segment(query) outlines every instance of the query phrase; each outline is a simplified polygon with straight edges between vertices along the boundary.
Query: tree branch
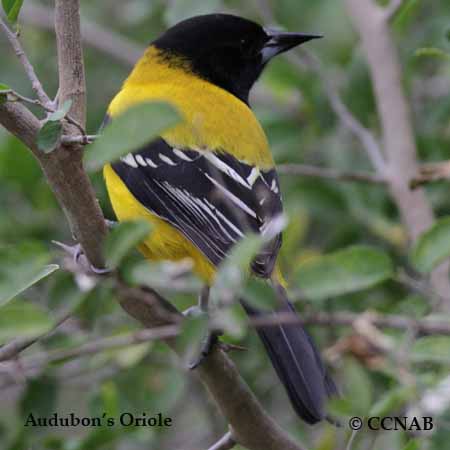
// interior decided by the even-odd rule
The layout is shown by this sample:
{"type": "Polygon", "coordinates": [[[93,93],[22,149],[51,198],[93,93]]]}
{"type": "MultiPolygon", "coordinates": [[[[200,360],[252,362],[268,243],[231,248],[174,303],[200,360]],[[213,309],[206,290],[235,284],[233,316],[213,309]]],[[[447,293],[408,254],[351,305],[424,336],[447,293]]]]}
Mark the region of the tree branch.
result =
{"type": "Polygon", "coordinates": [[[309,165],[295,164],[283,164],[281,165],[277,165],[277,171],[279,174],[304,176],[338,181],[357,182],[373,184],[383,185],[387,182],[379,175],[366,172],[356,172],[340,171],[336,169],[319,167],[309,165]]]}
{"type": "Polygon", "coordinates": [[[25,52],[24,51],[16,34],[11,31],[1,16],[0,17],[0,27],[3,31],[10,43],[16,55],[22,64],[25,70],[25,72],[31,83],[32,87],[41,103],[46,106],[51,106],[52,102],[44,90],[41,83],[38,78],[25,52]]]}
{"type": "Polygon", "coordinates": [[[450,161],[440,161],[442,162],[424,164],[420,167],[419,172],[415,177],[411,179],[410,185],[412,189],[416,189],[416,188],[429,183],[438,181],[449,180],[450,178],[450,161]]]}
{"type": "MultiPolygon", "coordinates": [[[[383,145],[387,161],[387,169],[385,175],[388,180],[391,194],[399,210],[404,224],[412,241],[416,240],[422,233],[432,225],[434,219],[432,209],[422,189],[412,192],[409,185],[410,181],[416,174],[419,168],[417,157],[417,151],[409,108],[402,85],[402,75],[398,55],[392,37],[385,11],[372,0],[346,0],[347,11],[360,36],[365,55],[367,55],[368,63],[374,87],[375,96],[383,134],[383,145]]],[[[450,312],[450,283],[448,275],[449,263],[444,263],[432,273],[432,284],[437,293],[446,299],[443,308],[450,312]]]]}
{"type": "Polygon", "coordinates": [[[83,56],[80,33],[80,23],[79,0],[55,0],[55,25],[58,59],[59,85],[59,104],[61,105],[67,100],[72,100],[70,113],[84,128],[86,119],[86,91],[84,67],[83,56]]]}

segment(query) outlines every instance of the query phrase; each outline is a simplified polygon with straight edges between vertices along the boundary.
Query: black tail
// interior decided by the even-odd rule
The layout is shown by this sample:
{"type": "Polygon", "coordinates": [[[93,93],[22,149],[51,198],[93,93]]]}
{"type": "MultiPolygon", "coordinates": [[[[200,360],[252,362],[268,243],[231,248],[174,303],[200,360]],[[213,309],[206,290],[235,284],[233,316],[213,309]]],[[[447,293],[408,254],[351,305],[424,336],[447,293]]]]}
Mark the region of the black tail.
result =
{"type": "MultiPolygon", "coordinates": [[[[320,356],[310,336],[299,323],[272,325],[258,327],[257,331],[264,345],[278,376],[284,385],[294,409],[300,417],[308,423],[313,424],[322,420],[326,417],[325,406],[328,397],[337,393],[335,384],[326,372],[320,356]]],[[[288,300],[285,290],[280,286],[275,286],[281,306],[276,312],[266,312],[255,308],[244,301],[241,302],[245,310],[250,317],[270,316],[279,312],[297,314],[293,306],[288,300]]]]}

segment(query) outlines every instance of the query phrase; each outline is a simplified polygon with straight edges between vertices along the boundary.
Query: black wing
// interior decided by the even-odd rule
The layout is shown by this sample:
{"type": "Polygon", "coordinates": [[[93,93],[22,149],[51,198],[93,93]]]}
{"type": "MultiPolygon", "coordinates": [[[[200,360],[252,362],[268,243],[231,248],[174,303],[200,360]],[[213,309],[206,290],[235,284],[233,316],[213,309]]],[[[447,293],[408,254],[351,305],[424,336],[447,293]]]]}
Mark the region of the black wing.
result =
{"type": "MultiPolygon", "coordinates": [[[[263,233],[269,232],[273,219],[281,214],[282,208],[277,175],[275,170],[261,171],[250,165],[246,164],[227,154],[173,148],[160,138],[140,150],[129,154],[112,164],[114,170],[126,185],[135,198],[151,212],[174,226],[199,249],[213,265],[218,266],[228,254],[232,246],[248,232],[263,233]]],[[[258,276],[267,277],[271,274],[281,242],[281,235],[277,234],[252,263],[253,270],[258,276]]]]}

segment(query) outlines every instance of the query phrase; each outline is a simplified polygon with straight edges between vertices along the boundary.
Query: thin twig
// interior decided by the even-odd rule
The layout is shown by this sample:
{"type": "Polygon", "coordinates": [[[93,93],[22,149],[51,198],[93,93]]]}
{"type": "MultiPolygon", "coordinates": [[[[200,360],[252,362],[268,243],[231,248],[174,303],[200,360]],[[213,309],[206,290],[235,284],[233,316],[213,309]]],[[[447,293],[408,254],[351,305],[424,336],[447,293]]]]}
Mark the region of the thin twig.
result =
{"type": "Polygon", "coordinates": [[[102,352],[138,344],[155,340],[161,340],[174,337],[178,335],[180,331],[180,327],[176,325],[169,325],[155,328],[156,329],[145,329],[134,333],[111,337],[103,338],[87,343],[75,348],[40,353],[22,358],[21,363],[24,368],[30,369],[42,366],[44,364],[49,364],[69,359],[77,358],[102,352]]]}
{"type": "Polygon", "coordinates": [[[49,330],[44,333],[34,337],[26,339],[17,338],[8,343],[4,345],[0,348],[0,362],[12,359],[38,341],[46,337],[55,330],[71,316],[72,312],[67,312],[57,319],[53,327],[49,330]]]}
{"type": "Polygon", "coordinates": [[[327,76],[319,60],[316,56],[304,49],[296,53],[292,53],[287,56],[290,61],[301,70],[308,68],[318,75],[322,82],[328,99],[333,110],[343,124],[361,143],[374,167],[380,175],[385,173],[385,161],[381,147],[378,141],[372,132],[367,128],[355,117],[344,103],[335,86],[333,81],[327,76]]]}
{"type": "Polygon", "coordinates": [[[51,106],[51,100],[45,92],[40,81],[39,80],[26,54],[23,49],[21,44],[16,34],[12,32],[5,22],[1,16],[0,19],[0,26],[10,43],[16,55],[22,64],[34,90],[37,96],[43,105],[47,106],[51,106]]]}
{"type": "Polygon", "coordinates": [[[423,164],[420,168],[419,172],[410,182],[410,188],[415,189],[429,183],[438,181],[449,180],[450,178],[450,160],[433,163],[423,164]]]}
{"type": "Polygon", "coordinates": [[[61,143],[65,145],[78,144],[83,145],[87,145],[92,143],[101,136],[99,135],[87,135],[73,136],[69,136],[63,135],[61,138],[61,143]]]}
{"type": "Polygon", "coordinates": [[[346,450],[352,450],[352,448],[354,440],[355,439],[358,432],[358,430],[357,429],[353,429],[350,438],[346,447],[346,450]]]}
{"type": "MultiPolygon", "coordinates": [[[[16,91],[12,89],[2,90],[1,93],[2,95],[6,94],[12,96],[12,99],[7,97],[7,101],[11,102],[18,101],[29,104],[41,107],[48,113],[54,113],[57,108],[55,108],[54,102],[50,102],[50,105],[43,104],[41,100],[37,99],[32,99],[24,96],[20,94],[16,91]]],[[[84,127],[77,121],[68,114],[62,118],[79,129],[78,130],[84,135],[85,131],[84,127]]]]}
{"type": "MultiPolygon", "coordinates": [[[[286,54],[287,59],[294,65],[303,71],[307,68],[313,71],[321,80],[330,103],[333,110],[345,127],[360,140],[370,159],[373,165],[382,176],[385,169],[385,162],[380,144],[370,130],[365,127],[351,112],[345,104],[342,99],[333,83],[329,77],[325,75],[325,71],[322,67],[320,60],[314,55],[304,49],[297,52],[291,52],[286,54]]],[[[277,22],[272,10],[271,6],[267,0],[258,0],[259,11],[266,21],[273,25],[277,22]]]]}
{"type": "Polygon", "coordinates": [[[450,319],[441,319],[433,317],[417,319],[396,315],[382,315],[374,312],[366,313],[338,312],[340,313],[325,313],[321,312],[309,314],[299,317],[295,314],[287,313],[280,313],[272,315],[268,317],[259,317],[251,319],[249,323],[252,327],[273,326],[284,323],[302,323],[303,325],[330,326],[354,326],[355,322],[364,314],[369,314],[370,322],[375,326],[382,328],[388,328],[407,331],[414,328],[418,333],[429,334],[450,335],[450,319]]]}
{"type": "MultiPolygon", "coordinates": [[[[345,312],[337,313],[313,313],[300,318],[297,314],[289,313],[281,313],[265,316],[254,317],[248,321],[248,325],[255,328],[273,326],[277,326],[281,324],[297,324],[323,326],[353,326],[363,316],[375,326],[385,328],[389,328],[407,331],[413,329],[420,333],[431,334],[450,335],[450,320],[431,318],[414,319],[398,315],[380,315],[373,312],[355,313],[345,312]]],[[[28,356],[21,360],[22,364],[28,368],[72,358],[76,358],[113,349],[155,340],[163,340],[176,337],[181,331],[180,325],[158,326],[152,329],[146,329],[135,332],[112,337],[102,338],[75,348],[28,356]]],[[[0,362],[16,356],[26,348],[17,346],[13,341],[0,349],[0,362]]],[[[39,337],[29,341],[29,345],[46,336],[66,320],[68,316],[61,318],[52,330],[39,337]]],[[[217,331],[217,328],[211,328],[211,331],[217,331]]]]}
{"type": "Polygon", "coordinates": [[[382,176],[368,172],[356,172],[342,171],[331,168],[326,168],[300,164],[283,164],[277,166],[277,171],[279,174],[292,175],[297,175],[309,177],[320,178],[331,180],[340,181],[358,182],[365,183],[382,185],[386,184],[386,180],[382,176]]]}
{"type": "Polygon", "coordinates": [[[221,439],[208,449],[209,450],[229,450],[233,448],[236,444],[236,442],[233,437],[231,432],[227,432],[221,439]]]}

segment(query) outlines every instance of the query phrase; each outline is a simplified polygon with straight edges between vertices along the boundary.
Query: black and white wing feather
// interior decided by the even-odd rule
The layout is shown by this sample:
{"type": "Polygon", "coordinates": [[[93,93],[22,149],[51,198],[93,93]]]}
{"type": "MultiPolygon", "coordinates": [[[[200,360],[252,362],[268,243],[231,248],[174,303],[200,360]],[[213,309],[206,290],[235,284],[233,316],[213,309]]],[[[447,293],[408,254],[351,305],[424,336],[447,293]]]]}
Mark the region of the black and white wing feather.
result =
{"type": "MultiPolygon", "coordinates": [[[[186,149],[174,149],[160,138],[139,150],[129,154],[112,164],[114,170],[126,185],[135,198],[150,211],[176,228],[199,249],[212,264],[218,266],[229,253],[232,246],[248,232],[267,233],[274,218],[281,214],[282,208],[277,175],[275,170],[264,171],[242,162],[228,154],[186,149]]],[[[267,277],[271,274],[281,242],[281,235],[277,234],[266,246],[253,262],[252,269],[258,276],[267,277]]]]}

